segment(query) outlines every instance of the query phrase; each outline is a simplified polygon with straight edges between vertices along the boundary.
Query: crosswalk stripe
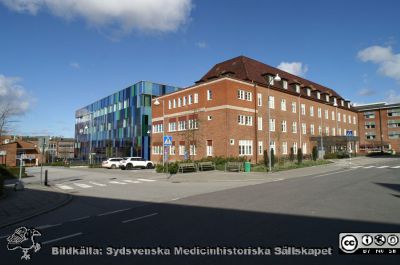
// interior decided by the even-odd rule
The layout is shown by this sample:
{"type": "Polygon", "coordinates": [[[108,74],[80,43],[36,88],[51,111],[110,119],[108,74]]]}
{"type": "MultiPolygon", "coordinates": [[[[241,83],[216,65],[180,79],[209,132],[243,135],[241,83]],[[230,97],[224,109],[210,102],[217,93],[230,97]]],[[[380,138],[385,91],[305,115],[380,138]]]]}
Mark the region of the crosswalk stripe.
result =
{"type": "Polygon", "coordinates": [[[370,168],[374,168],[376,166],[368,166],[363,168],[367,169],[370,168]]]}
{"type": "Polygon", "coordinates": [[[354,166],[350,168],[355,168],[353,169],[363,167],[361,166],[354,166]]]}
{"type": "Polygon", "coordinates": [[[86,184],[80,183],[72,183],[75,185],[82,188],[91,188],[92,186],[86,184]]]}
{"type": "Polygon", "coordinates": [[[95,182],[89,181],[90,184],[91,182],[91,184],[103,187],[107,185],[95,182]]]}
{"type": "Polygon", "coordinates": [[[57,187],[61,189],[68,190],[74,189],[72,187],[65,185],[56,184],[57,187]]]}
{"type": "Polygon", "coordinates": [[[148,182],[153,182],[157,180],[147,179],[138,179],[136,180],[148,182]]]}
{"type": "Polygon", "coordinates": [[[400,166],[395,166],[390,168],[395,169],[400,168],[400,166]]]}
{"type": "Polygon", "coordinates": [[[126,180],[122,180],[122,181],[130,183],[132,183],[136,184],[141,183],[140,181],[126,180]]]}
{"type": "Polygon", "coordinates": [[[119,184],[123,185],[127,184],[127,183],[116,181],[109,181],[109,183],[114,184],[119,184]]]}
{"type": "Polygon", "coordinates": [[[388,168],[390,166],[379,166],[381,167],[376,167],[380,169],[383,168],[388,168]]]}

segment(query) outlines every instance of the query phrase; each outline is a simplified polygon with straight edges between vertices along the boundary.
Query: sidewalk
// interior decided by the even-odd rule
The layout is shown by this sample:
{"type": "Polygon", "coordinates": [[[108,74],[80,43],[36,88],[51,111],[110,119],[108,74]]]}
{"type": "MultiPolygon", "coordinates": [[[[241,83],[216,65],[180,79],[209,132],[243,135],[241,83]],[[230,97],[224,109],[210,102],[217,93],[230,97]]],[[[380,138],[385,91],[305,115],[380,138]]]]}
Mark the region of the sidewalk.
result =
{"type": "Polygon", "coordinates": [[[0,198],[0,228],[15,224],[33,217],[53,210],[66,204],[71,200],[72,195],[53,190],[51,187],[41,186],[37,184],[25,184],[25,190],[21,191],[13,191],[13,185],[9,185],[5,186],[5,197],[0,198]]]}

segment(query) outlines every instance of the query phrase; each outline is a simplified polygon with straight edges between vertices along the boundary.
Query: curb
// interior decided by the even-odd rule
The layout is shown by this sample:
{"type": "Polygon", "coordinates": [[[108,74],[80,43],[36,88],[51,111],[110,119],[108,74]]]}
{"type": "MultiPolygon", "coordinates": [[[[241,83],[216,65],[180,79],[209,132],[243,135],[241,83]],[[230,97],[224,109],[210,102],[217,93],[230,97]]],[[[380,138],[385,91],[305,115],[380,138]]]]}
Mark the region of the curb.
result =
{"type": "Polygon", "coordinates": [[[72,199],[74,197],[70,194],[62,193],[66,195],[67,195],[66,199],[57,204],[56,205],[46,209],[39,211],[27,216],[21,217],[20,219],[14,220],[10,222],[4,224],[0,224],[0,229],[2,229],[15,224],[31,219],[35,217],[52,211],[62,207],[69,203],[72,199]]]}

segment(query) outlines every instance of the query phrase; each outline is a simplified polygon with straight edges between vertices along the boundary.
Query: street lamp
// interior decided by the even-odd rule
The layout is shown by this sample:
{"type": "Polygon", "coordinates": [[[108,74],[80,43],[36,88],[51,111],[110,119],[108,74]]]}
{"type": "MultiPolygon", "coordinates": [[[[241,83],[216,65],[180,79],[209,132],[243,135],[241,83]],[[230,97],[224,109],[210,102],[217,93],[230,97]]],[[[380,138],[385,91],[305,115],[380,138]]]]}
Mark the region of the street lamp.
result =
{"type": "Polygon", "coordinates": [[[267,90],[267,100],[268,118],[268,124],[269,122],[268,131],[268,150],[269,168],[269,172],[273,171],[272,170],[271,163],[271,130],[270,109],[270,98],[269,94],[270,90],[270,87],[273,81],[277,81],[277,82],[281,81],[281,76],[280,78],[279,74],[275,74],[277,75],[273,78],[269,78],[269,80],[267,90]]]}
{"type": "MultiPolygon", "coordinates": [[[[336,124],[336,129],[335,136],[338,135],[338,116],[337,114],[338,106],[337,102],[334,102],[333,106],[335,107],[336,124]]],[[[337,150],[337,145],[335,145],[335,151],[337,151],[336,148],[337,150]]]]}
{"type": "MultiPolygon", "coordinates": [[[[163,146],[162,151],[162,155],[163,169],[165,164],[164,143],[164,128],[165,130],[164,117],[165,113],[164,112],[164,100],[162,100],[162,115],[163,121],[162,125],[163,123],[162,134],[162,142],[163,142],[162,146],[163,146]]],[[[159,100],[158,99],[157,97],[155,101],[154,100],[154,105],[159,106],[161,104],[159,100]]]]}

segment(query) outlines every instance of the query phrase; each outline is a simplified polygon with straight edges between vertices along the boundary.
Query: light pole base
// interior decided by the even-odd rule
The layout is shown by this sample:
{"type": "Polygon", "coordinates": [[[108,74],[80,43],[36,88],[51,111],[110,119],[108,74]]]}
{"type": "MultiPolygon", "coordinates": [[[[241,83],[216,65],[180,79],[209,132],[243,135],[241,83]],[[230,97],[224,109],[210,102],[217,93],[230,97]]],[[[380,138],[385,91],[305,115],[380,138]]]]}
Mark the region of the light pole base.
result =
{"type": "Polygon", "coordinates": [[[15,183],[14,188],[15,191],[20,191],[24,190],[24,183],[21,181],[17,181],[19,182],[15,183]]]}

